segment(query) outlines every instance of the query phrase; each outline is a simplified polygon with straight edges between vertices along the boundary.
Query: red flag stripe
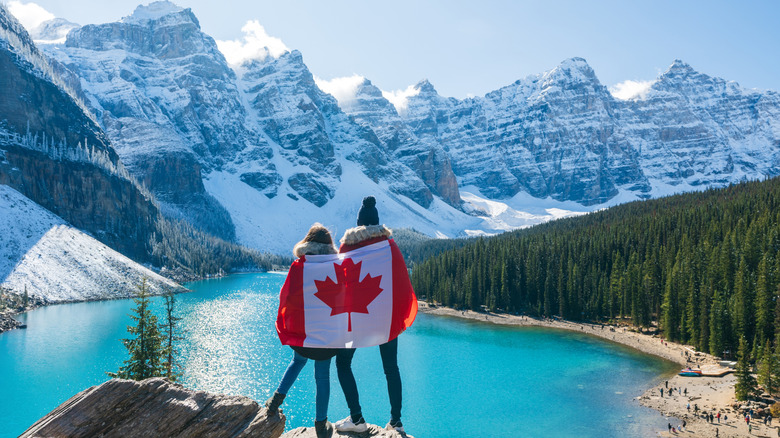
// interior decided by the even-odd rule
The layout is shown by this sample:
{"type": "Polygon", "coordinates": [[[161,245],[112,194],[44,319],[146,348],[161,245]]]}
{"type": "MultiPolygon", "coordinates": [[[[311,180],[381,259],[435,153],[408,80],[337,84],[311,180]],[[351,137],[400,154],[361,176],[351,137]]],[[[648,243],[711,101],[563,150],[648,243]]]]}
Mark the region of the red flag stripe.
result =
{"type": "Polygon", "coordinates": [[[418,310],[417,300],[411,284],[406,265],[402,254],[393,239],[389,239],[392,257],[393,297],[393,301],[392,318],[388,342],[394,339],[412,325],[418,310]]]}
{"type": "Polygon", "coordinates": [[[301,258],[293,262],[290,268],[285,282],[280,293],[280,305],[277,318],[276,326],[277,332],[283,345],[298,346],[302,346],[306,337],[305,328],[305,319],[303,289],[303,268],[305,257],[301,258]]]}

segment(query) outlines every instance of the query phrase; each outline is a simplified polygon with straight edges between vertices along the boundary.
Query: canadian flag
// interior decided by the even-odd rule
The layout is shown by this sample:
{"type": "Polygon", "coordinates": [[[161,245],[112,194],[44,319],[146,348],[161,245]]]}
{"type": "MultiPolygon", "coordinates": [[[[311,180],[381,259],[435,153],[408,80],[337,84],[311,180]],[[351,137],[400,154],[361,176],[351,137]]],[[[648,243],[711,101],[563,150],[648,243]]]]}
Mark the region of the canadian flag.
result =
{"type": "Polygon", "coordinates": [[[414,322],[418,308],[416,299],[402,254],[393,240],[389,239],[341,254],[323,255],[306,255],[293,262],[280,293],[280,302],[276,327],[281,342],[285,345],[318,348],[358,348],[379,345],[394,339],[414,322]]]}

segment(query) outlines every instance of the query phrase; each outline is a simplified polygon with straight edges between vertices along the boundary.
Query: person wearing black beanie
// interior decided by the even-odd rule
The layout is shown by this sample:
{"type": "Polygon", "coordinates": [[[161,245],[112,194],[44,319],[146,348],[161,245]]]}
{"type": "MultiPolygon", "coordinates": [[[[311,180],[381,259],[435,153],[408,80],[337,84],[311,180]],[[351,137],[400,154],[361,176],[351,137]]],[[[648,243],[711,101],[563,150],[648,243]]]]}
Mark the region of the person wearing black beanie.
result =
{"type": "MultiPolygon", "coordinates": [[[[341,240],[340,253],[344,253],[392,238],[392,231],[379,223],[379,218],[376,206],[376,199],[372,196],[368,196],[363,199],[357,218],[357,227],[348,229],[341,240]]],[[[345,396],[351,415],[333,424],[336,430],[342,432],[366,432],[368,428],[362,413],[357,385],[351,366],[356,349],[340,349],[336,356],[336,365],[339,381],[345,396]]],[[[386,427],[400,433],[405,433],[401,418],[402,396],[402,384],[398,364],[398,337],[393,340],[379,346],[380,354],[387,382],[388,394],[391,407],[391,416],[390,421],[386,427]]]]}
{"type": "Polygon", "coordinates": [[[362,205],[358,213],[357,222],[357,226],[362,226],[379,225],[379,221],[378,212],[376,208],[376,199],[372,196],[368,196],[363,198],[362,205]]]}

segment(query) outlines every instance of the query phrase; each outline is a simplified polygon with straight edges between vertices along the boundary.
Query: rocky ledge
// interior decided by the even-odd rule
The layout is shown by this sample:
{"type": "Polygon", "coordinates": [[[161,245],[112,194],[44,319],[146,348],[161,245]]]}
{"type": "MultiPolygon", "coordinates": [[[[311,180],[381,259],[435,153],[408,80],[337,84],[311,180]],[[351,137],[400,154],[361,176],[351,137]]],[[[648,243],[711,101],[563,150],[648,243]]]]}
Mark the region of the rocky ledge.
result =
{"type": "MultiPolygon", "coordinates": [[[[369,424],[369,428],[368,431],[360,433],[347,433],[335,432],[332,438],[341,438],[345,437],[354,438],[414,438],[413,436],[399,433],[393,430],[387,430],[380,427],[380,426],[369,424]]],[[[300,427],[284,434],[281,438],[317,438],[317,437],[314,427],[300,427]]]]}
{"type": "Polygon", "coordinates": [[[0,313],[0,333],[20,327],[22,323],[13,318],[10,313],[6,314],[7,313],[0,313]]]}
{"type": "Polygon", "coordinates": [[[20,436],[23,437],[162,437],[226,437],[247,438],[252,437],[275,438],[280,437],[285,428],[285,419],[283,415],[268,416],[266,409],[247,397],[210,394],[202,391],[191,391],[161,378],[152,378],[140,382],[127,380],[115,379],[87,389],[76,395],[39,420],[20,436]]]}

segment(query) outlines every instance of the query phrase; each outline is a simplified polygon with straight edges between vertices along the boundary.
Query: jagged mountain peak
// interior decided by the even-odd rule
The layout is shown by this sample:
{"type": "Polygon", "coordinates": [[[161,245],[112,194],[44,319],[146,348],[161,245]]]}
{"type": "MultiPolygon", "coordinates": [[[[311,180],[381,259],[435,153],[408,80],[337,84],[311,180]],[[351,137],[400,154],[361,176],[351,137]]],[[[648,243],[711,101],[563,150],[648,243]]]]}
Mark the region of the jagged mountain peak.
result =
{"type": "Polygon", "coordinates": [[[659,77],[659,81],[673,82],[678,81],[690,81],[692,80],[700,82],[710,81],[717,78],[713,78],[696,70],[689,64],[679,59],[675,59],[668,69],[659,77]]]}
{"type": "Polygon", "coordinates": [[[423,79],[417,83],[414,87],[415,89],[419,90],[420,93],[432,93],[437,94],[437,92],[435,88],[427,78],[423,79]]]}
{"type": "Polygon", "coordinates": [[[169,1],[162,0],[153,2],[147,5],[139,5],[130,16],[123,17],[120,22],[127,23],[144,24],[150,21],[155,21],[172,14],[177,14],[183,11],[190,11],[190,15],[195,18],[189,9],[185,9],[169,1]]]}
{"type": "Polygon", "coordinates": [[[67,33],[74,29],[80,28],[79,24],[71,22],[63,18],[53,18],[42,23],[30,31],[30,35],[37,44],[57,44],[64,43],[67,33]]]}
{"type": "Polygon", "coordinates": [[[696,73],[696,71],[687,63],[680,59],[675,59],[668,69],[667,68],[667,73],[671,72],[680,73],[696,73]]]}
{"type": "Polygon", "coordinates": [[[547,73],[546,76],[560,80],[580,82],[599,82],[594,71],[584,58],[576,57],[572,57],[564,60],[555,68],[547,73]]]}
{"type": "Polygon", "coordinates": [[[363,78],[363,81],[359,83],[357,88],[356,95],[357,98],[364,98],[368,97],[373,98],[380,98],[384,99],[383,94],[381,89],[376,86],[367,78],[363,78]]]}
{"type": "Polygon", "coordinates": [[[692,98],[699,96],[703,93],[709,94],[716,90],[720,93],[733,94],[740,94],[744,92],[737,82],[733,81],[727,81],[721,78],[707,75],[696,70],[688,64],[681,60],[677,59],[673,63],[659,78],[653,85],[652,89],[658,91],[672,92],[678,94],[690,96],[692,98]]]}

